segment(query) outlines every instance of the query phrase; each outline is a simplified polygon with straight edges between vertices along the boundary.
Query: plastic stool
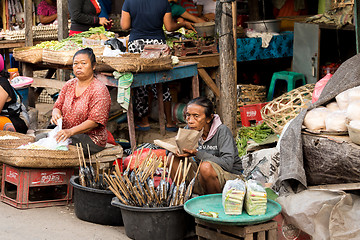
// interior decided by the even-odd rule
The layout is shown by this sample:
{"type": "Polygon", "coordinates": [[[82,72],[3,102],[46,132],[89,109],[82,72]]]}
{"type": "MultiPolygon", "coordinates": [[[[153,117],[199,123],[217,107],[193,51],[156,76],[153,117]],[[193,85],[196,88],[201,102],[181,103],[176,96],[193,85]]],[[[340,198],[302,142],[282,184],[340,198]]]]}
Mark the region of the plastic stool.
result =
{"type": "Polygon", "coordinates": [[[273,100],[274,91],[275,89],[275,85],[277,80],[283,80],[287,82],[287,90],[288,92],[294,89],[297,81],[302,81],[302,85],[305,85],[306,83],[305,77],[304,74],[294,72],[286,71],[282,71],[280,72],[276,72],[273,74],[268,93],[267,97],[267,101],[269,101],[273,100]]]}

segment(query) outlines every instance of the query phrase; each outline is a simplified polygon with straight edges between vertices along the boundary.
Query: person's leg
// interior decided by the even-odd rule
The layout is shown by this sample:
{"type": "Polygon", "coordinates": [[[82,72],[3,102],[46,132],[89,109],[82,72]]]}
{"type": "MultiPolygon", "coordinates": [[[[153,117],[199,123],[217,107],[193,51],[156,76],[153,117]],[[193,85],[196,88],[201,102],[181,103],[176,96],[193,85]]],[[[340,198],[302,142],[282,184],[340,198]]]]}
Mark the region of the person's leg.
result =
{"type": "Polygon", "coordinates": [[[87,134],[78,134],[71,137],[72,143],[70,144],[75,145],[80,142],[85,156],[88,157],[88,147],[89,145],[90,153],[91,155],[95,154],[105,149],[105,147],[97,146],[99,145],[95,144],[87,134]]]}
{"type": "Polygon", "coordinates": [[[2,116],[0,116],[0,130],[9,131],[16,132],[16,130],[13,124],[9,118],[2,116]]]}
{"type": "Polygon", "coordinates": [[[141,127],[148,127],[150,126],[148,117],[149,111],[149,107],[148,92],[146,88],[147,87],[139,87],[134,89],[135,96],[134,97],[134,105],[137,115],[140,119],[140,121],[136,124],[139,125],[141,127]]]}
{"type": "MultiPolygon", "coordinates": [[[[171,108],[172,106],[172,99],[169,87],[168,88],[167,84],[163,84],[163,94],[164,110],[166,121],[166,127],[167,129],[172,128],[176,131],[177,131],[176,123],[172,118],[171,108]]],[[[155,98],[157,98],[157,91],[155,85],[153,85],[152,90],[155,98]]]]}
{"type": "Polygon", "coordinates": [[[221,193],[222,189],[219,181],[218,176],[216,172],[212,166],[210,162],[204,162],[201,164],[200,171],[199,180],[201,185],[204,189],[207,194],[221,193]]]}

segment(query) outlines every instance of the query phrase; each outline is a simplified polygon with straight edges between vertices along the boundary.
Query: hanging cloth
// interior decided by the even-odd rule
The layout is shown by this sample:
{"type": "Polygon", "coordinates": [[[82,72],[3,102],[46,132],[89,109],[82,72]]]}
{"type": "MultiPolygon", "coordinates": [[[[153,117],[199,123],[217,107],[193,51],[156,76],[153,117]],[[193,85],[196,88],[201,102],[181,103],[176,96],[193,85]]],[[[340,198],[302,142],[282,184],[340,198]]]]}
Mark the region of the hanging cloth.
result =
{"type": "Polygon", "coordinates": [[[129,72],[125,73],[120,73],[116,71],[114,71],[113,74],[115,79],[118,79],[118,87],[117,102],[126,110],[128,110],[129,106],[130,99],[131,95],[131,89],[130,87],[133,81],[133,74],[129,72]]]}
{"type": "Polygon", "coordinates": [[[93,5],[94,6],[96,10],[96,14],[100,14],[101,10],[101,7],[98,1],[99,0],[90,0],[93,5]]]}

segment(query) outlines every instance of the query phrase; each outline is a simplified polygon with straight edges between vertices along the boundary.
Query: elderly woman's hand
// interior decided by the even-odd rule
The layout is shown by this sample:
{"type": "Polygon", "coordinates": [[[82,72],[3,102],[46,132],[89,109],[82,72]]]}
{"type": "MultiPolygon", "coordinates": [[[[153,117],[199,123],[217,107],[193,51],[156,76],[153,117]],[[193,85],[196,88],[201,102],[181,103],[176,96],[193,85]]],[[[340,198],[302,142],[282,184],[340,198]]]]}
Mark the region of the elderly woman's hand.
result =
{"type": "Polygon", "coordinates": [[[71,129],[62,129],[64,130],[60,130],[55,136],[56,141],[59,142],[65,141],[65,140],[69,138],[73,135],[71,129]]]}
{"type": "Polygon", "coordinates": [[[62,118],[62,114],[60,110],[56,108],[54,109],[53,109],[52,113],[52,117],[50,121],[51,123],[57,125],[57,120],[62,118]]]}
{"type": "Polygon", "coordinates": [[[176,156],[179,157],[185,157],[196,156],[197,150],[195,149],[190,150],[188,149],[183,149],[183,154],[181,154],[177,153],[176,156]]]}

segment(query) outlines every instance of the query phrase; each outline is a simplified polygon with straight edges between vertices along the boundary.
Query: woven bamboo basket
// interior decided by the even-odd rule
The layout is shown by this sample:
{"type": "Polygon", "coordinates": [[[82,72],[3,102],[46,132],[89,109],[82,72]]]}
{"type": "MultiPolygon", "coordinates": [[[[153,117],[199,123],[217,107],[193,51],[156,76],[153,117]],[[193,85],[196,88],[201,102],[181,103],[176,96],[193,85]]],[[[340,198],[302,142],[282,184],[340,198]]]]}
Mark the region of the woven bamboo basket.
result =
{"type": "Polygon", "coordinates": [[[102,56],[104,51],[105,46],[103,45],[84,45],[85,49],[87,47],[92,48],[95,55],[96,56],[102,56]]]}
{"type": "Polygon", "coordinates": [[[73,58],[74,54],[79,50],[62,51],[58,51],[46,49],[44,49],[43,52],[43,56],[42,61],[45,62],[53,64],[57,64],[66,66],[67,65],[72,65],[73,61],[73,58]]]}
{"type": "Polygon", "coordinates": [[[140,54],[124,54],[119,57],[109,57],[101,56],[97,58],[97,62],[100,64],[106,65],[119,72],[148,72],[157,71],[168,70],[172,68],[172,63],[171,56],[169,56],[158,58],[140,58],[140,54]]]}
{"type": "Polygon", "coordinates": [[[13,137],[17,137],[20,139],[2,139],[0,138],[0,147],[5,148],[11,148],[11,149],[19,147],[19,146],[34,142],[35,138],[31,136],[15,132],[7,131],[0,131],[0,137],[11,136],[13,137]]]}
{"type": "Polygon", "coordinates": [[[4,148],[0,147],[0,162],[11,165],[12,166],[28,168],[57,168],[74,167],[79,165],[78,157],[77,152],[75,146],[69,145],[69,151],[53,150],[46,150],[24,149],[12,149],[4,148]]]}
{"type": "Polygon", "coordinates": [[[42,48],[24,47],[22,48],[15,48],[13,51],[13,56],[17,62],[18,61],[25,62],[34,64],[38,63],[42,61],[43,50],[42,48]]]}
{"type": "Polygon", "coordinates": [[[308,103],[312,101],[312,95],[315,85],[316,84],[308,84],[303,86],[302,86],[280,96],[270,102],[261,109],[261,114],[264,121],[276,133],[280,134],[287,122],[294,118],[299,114],[302,109],[306,108],[308,103]]]}

